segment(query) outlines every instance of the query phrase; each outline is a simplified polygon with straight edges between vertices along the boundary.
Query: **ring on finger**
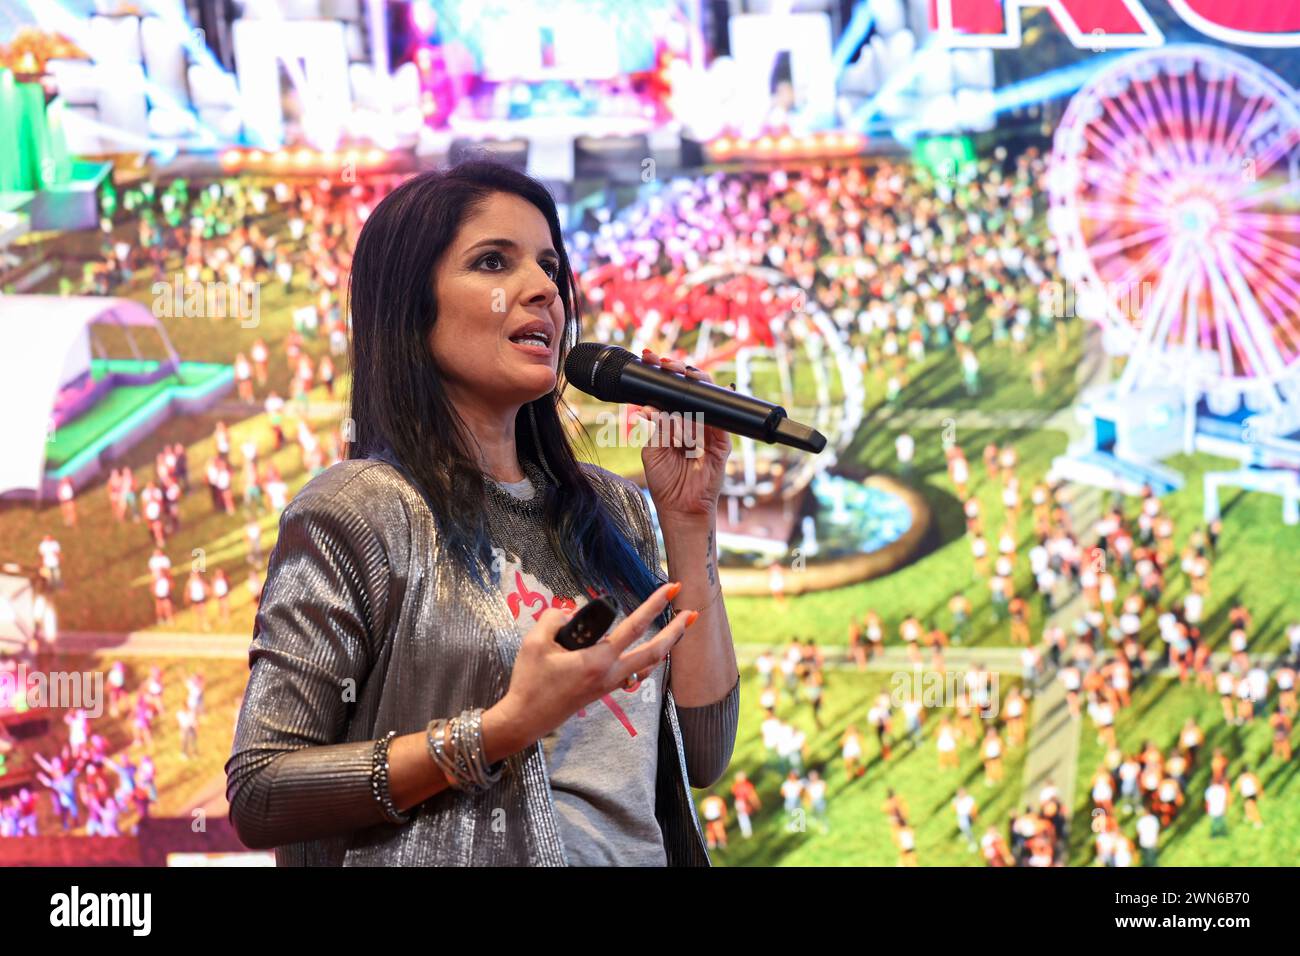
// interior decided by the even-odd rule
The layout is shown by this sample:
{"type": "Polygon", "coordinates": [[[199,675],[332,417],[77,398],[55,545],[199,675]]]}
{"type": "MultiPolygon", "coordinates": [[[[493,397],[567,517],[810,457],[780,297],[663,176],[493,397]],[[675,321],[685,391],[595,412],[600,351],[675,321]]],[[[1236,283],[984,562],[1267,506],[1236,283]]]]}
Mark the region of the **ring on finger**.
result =
{"type": "Polygon", "coordinates": [[[636,672],[634,670],[622,684],[624,690],[632,690],[637,684],[639,680],[636,672]]]}

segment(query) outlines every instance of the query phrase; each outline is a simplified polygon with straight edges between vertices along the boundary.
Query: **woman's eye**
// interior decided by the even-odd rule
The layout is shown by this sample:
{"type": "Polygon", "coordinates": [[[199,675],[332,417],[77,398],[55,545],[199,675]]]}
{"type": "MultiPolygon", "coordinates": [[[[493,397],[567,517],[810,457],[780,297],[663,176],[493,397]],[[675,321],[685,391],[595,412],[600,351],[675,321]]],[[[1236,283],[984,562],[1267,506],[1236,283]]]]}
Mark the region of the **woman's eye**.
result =
{"type": "Polygon", "coordinates": [[[554,281],[558,281],[559,271],[559,263],[554,261],[548,261],[541,264],[547,275],[554,281]]]}
{"type": "MultiPolygon", "coordinates": [[[[504,261],[499,253],[493,252],[482,257],[479,261],[480,266],[481,266],[489,262],[496,262],[504,266],[504,261]]],[[[499,271],[494,269],[490,271],[499,271]]]]}

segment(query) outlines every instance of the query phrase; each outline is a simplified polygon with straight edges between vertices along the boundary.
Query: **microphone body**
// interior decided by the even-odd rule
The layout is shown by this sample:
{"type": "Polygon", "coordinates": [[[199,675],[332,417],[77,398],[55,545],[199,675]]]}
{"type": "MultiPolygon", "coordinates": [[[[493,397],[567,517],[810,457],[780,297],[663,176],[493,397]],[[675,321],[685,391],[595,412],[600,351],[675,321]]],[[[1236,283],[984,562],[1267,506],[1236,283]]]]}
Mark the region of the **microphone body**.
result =
{"type": "Polygon", "coordinates": [[[630,352],[617,346],[583,341],[569,352],[565,365],[566,378],[578,389],[603,401],[653,406],[663,411],[700,415],[705,424],[770,444],[779,443],[816,453],[824,448],[827,439],[816,430],[789,419],[784,408],[718,385],[699,381],[655,365],[644,363],[630,352]]]}

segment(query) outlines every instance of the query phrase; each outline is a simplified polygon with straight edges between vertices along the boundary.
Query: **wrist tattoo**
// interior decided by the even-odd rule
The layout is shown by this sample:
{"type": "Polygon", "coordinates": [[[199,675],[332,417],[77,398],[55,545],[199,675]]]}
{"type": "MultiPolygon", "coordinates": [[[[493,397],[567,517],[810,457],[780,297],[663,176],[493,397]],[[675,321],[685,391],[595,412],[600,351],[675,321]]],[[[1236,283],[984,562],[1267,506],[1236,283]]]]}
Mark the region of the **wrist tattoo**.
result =
{"type": "Polygon", "coordinates": [[[706,564],[706,572],[708,583],[711,589],[717,582],[717,577],[715,565],[715,552],[714,537],[715,533],[714,529],[710,529],[707,543],[706,564]]]}

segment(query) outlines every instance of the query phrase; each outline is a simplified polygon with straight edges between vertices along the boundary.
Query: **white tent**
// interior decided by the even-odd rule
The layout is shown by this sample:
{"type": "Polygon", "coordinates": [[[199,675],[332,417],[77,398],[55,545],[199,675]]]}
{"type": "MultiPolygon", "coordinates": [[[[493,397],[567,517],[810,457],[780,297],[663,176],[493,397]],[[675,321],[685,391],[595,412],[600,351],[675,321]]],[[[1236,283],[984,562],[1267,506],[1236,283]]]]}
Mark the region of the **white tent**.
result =
{"type": "Polygon", "coordinates": [[[5,409],[3,428],[4,455],[0,455],[0,495],[15,490],[31,490],[41,496],[47,447],[55,401],[64,386],[90,370],[92,347],[90,329],[98,324],[124,327],[131,349],[139,356],[130,329],[138,327],[156,330],[173,364],[180,362],[160,322],[145,305],[127,299],[89,296],[0,295],[0,393],[0,408],[5,409]]]}
{"type": "MultiPolygon", "coordinates": [[[[0,655],[21,655],[26,653],[34,631],[35,618],[38,613],[37,595],[31,579],[24,570],[15,565],[7,564],[0,567],[0,655]]],[[[0,711],[6,702],[0,692],[0,711]]],[[[49,610],[49,601],[43,601],[44,609],[49,610]]]]}

